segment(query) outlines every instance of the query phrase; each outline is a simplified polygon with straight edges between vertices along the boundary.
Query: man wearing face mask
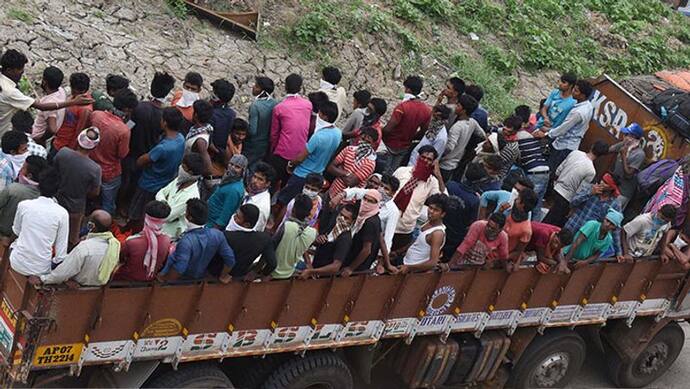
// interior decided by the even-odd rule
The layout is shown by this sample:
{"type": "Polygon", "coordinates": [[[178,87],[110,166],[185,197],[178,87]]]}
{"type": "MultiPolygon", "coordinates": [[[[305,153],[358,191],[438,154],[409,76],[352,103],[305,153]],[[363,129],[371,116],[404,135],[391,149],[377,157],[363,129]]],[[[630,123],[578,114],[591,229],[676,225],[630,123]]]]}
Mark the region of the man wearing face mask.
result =
{"type": "MultiPolygon", "coordinates": [[[[502,212],[506,217],[510,214],[510,210],[522,191],[526,189],[533,189],[534,187],[533,183],[527,178],[521,176],[517,177],[510,191],[506,190],[486,191],[482,193],[480,197],[478,217],[480,219],[486,219],[492,212],[502,212]],[[488,209],[490,204],[495,204],[495,210],[491,211],[488,209]]],[[[509,185],[509,177],[504,184],[509,185]]],[[[509,186],[505,189],[511,188],[509,186]]]]}
{"type": "Polygon", "coordinates": [[[343,137],[346,139],[353,137],[355,138],[355,145],[359,136],[361,128],[370,127],[374,128],[377,132],[378,138],[372,145],[374,150],[378,150],[380,144],[383,136],[381,118],[387,112],[387,103],[382,98],[371,98],[361,124],[361,127],[355,128],[349,136],[344,134],[343,137]]]}
{"type": "Polygon", "coordinates": [[[355,146],[347,146],[337,155],[328,168],[328,172],[336,177],[333,181],[329,189],[328,193],[331,198],[336,196],[346,188],[351,187],[362,187],[367,179],[374,171],[376,163],[376,153],[372,146],[373,142],[377,139],[377,133],[373,128],[368,127],[361,130],[359,143],[355,146]]]}
{"type": "Polygon", "coordinates": [[[234,96],[235,92],[235,85],[224,79],[218,79],[210,83],[213,91],[209,101],[213,107],[213,113],[209,123],[214,129],[211,137],[210,148],[213,153],[225,152],[229,135],[236,117],[236,113],[230,106],[230,102],[234,96]]]}
{"type": "Polygon", "coordinates": [[[504,261],[508,259],[508,238],[507,233],[503,230],[506,220],[505,216],[501,213],[494,213],[486,220],[479,220],[473,223],[470,227],[466,237],[454,253],[448,265],[440,265],[445,270],[458,268],[464,265],[482,265],[493,266],[498,261],[504,261]]]}
{"type": "Polygon", "coordinates": [[[271,235],[255,228],[260,216],[260,210],[253,204],[244,204],[238,210],[232,218],[227,230],[224,232],[227,242],[233,250],[237,261],[230,274],[234,277],[242,277],[248,281],[254,280],[258,276],[269,276],[276,266],[276,257],[274,245],[271,235]],[[260,260],[256,263],[253,262],[260,256],[260,260]]]}
{"type": "Polygon", "coordinates": [[[155,199],[164,202],[169,206],[171,210],[169,214],[165,219],[165,223],[162,227],[163,232],[173,239],[177,239],[186,228],[184,217],[186,210],[186,204],[189,199],[196,198],[200,198],[198,185],[197,184],[200,178],[204,168],[203,160],[199,154],[195,153],[190,153],[185,156],[179,168],[177,177],[157,193],[155,199]]]}
{"type": "Polygon", "coordinates": [[[353,236],[351,249],[343,264],[341,275],[345,277],[350,275],[355,271],[363,271],[371,268],[372,264],[376,259],[380,248],[381,222],[378,216],[380,209],[379,204],[382,198],[381,194],[378,190],[372,189],[368,189],[359,206],[359,212],[352,226],[352,232],[353,236]]]}
{"type": "MultiPolygon", "coordinates": [[[[319,194],[325,182],[323,175],[311,173],[306,176],[304,186],[301,193],[305,195],[312,201],[312,207],[306,220],[308,225],[311,227],[316,227],[323,209],[323,201],[319,194]]],[[[278,226],[273,229],[277,231],[282,227],[292,213],[295,204],[294,197],[287,205],[285,208],[281,209],[277,216],[273,220],[281,220],[278,226]]]]}
{"type": "Polygon", "coordinates": [[[128,89],[123,89],[114,96],[113,110],[105,111],[94,111],[90,117],[90,123],[101,131],[100,145],[90,155],[91,159],[98,163],[101,168],[102,174],[101,203],[102,209],[113,215],[115,211],[115,202],[122,180],[122,162],[129,153],[130,137],[130,128],[125,124],[138,104],[138,100],[134,92],[128,89]]]}
{"type": "Polygon", "coordinates": [[[277,103],[272,96],[274,89],[274,83],[269,77],[257,76],[252,89],[252,96],[254,96],[254,100],[250,106],[248,120],[249,125],[248,132],[248,137],[243,148],[243,154],[248,157],[250,167],[252,167],[260,160],[264,159],[269,148],[272,114],[273,109],[277,103]]]}
{"type": "Polygon", "coordinates": [[[530,212],[537,203],[537,197],[532,188],[524,188],[519,194],[513,205],[510,209],[510,213],[507,217],[504,229],[508,235],[509,253],[509,259],[512,261],[507,264],[508,271],[517,270],[523,258],[524,252],[532,237],[532,231],[530,219],[530,212]]]}
{"type": "Polygon", "coordinates": [[[208,200],[208,222],[206,226],[224,230],[229,222],[231,217],[239,207],[244,196],[244,186],[243,182],[244,172],[247,166],[247,161],[246,157],[240,154],[232,157],[229,162],[227,171],[220,184],[215,190],[208,200]]]}
{"type": "Polygon", "coordinates": [[[644,213],[636,217],[621,229],[621,239],[623,255],[623,260],[630,262],[635,258],[649,256],[653,254],[661,242],[660,248],[659,252],[664,253],[666,249],[666,237],[676,217],[677,208],[670,204],[665,204],[655,213],[644,213]]]}
{"type": "Polygon", "coordinates": [[[0,141],[1,150],[0,155],[0,190],[4,189],[16,180],[24,162],[28,156],[28,136],[22,132],[16,131],[9,131],[3,135],[0,141]]]}
{"type": "Polygon", "coordinates": [[[38,182],[41,174],[48,166],[47,161],[43,158],[35,156],[28,156],[25,161],[18,175],[18,182],[12,183],[7,187],[0,191],[0,238],[5,237],[10,237],[12,234],[12,226],[17,208],[18,204],[24,200],[36,199],[40,195],[38,182]]]}
{"type": "Polygon", "coordinates": [[[185,76],[182,89],[175,92],[171,101],[171,105],[179,110],[183,115],[186,121],[185,125],[183,127],[183,133],[186,133],[191,126],[193,121],[194,111],[193,105],[195,101],[200,100],[200,94],[202,89],[203,79],[199,73],[195,72],[188,72],[185,76]]]}
{"type": "MultiPolygon", "coordinates": [[[[38,111],[31,133],[32,138],[44,141],[48,139],[55,134],[62,125],[65,115],[65,108],[52,111],[38,111]]],[[[48,66],[43,72],[41,87],[45,95],[37,101],[44,103],[54,103],[66,100],[66,91],[61,87],[64,77],[63,73],[59,68],[52,66],[48,66]]]]}
{"type": "MultiPolygon", "coordinates": [[[[242,201],[242,205],[251,204],[257,207],[259,214],[257,221],[252,225],[256,231],[264,231],[270,214],[271,206],[271,197],[269,189],[275,179],[275,171],[271,166],[263,162],[259,162],[255,167],[251,176],[245,189],[245,195],[242,201]]],[[[233,219],[230,222],[225,230],[231,230],[233,219]]]]}
{"type": "Polygon", "coordinates": [[[620,193],[619,200],[622,210],[625,210],[628,203],[635,193],[637,186],[637,174],[644,163],[646,158],[644,149],[642,146],[642,141],[644,137],[644,130],[638,123],[631,123],[628,127],[620,129],[624,140],[609,147],[609,153],[617,153],[616,159],[612,170],[612,174],[619,184],[620,193]]]}
{"type": "Polygon", "coordinates": [[[368,105],[371,99],[371,93],[367,90],[359,90],[353,94],[352,112],[343,126],[342,130],[344,139],[352,137],[352,132],[359,128],[362,128],[362,123],[365,117],[368,113],[368,105]]]}

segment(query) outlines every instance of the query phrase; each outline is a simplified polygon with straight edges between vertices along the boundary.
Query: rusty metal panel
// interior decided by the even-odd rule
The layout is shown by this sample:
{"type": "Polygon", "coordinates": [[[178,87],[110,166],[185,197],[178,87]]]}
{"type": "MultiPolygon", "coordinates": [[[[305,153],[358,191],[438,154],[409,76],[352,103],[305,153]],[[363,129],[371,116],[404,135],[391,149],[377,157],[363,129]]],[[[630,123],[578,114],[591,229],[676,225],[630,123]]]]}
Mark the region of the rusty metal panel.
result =
{"type": "Polygon", "coordinates": [[[594,266],[590,266],[573,271],[567,284],[565,285],[564,290],[558,300],[559,305],[579,304],[592,284],[596,279],[601,271],[601,265],[596,265],[594,266]]]}
{"type": "Polygon", "coordinates": [[[356,275],[355,277],[339,278],[335,278],[322,308],[318,313],[316,318],[319,323],[341,323],[343,320],[343,314],[348,297],[358,282],[356,275]]]}
{"type": "Polygon", "coordinates": [[[486,311],[489,305],[493,303],[498,295],[509,274],[502,270],[488,270],[486,271],[478,271],[468,291],[465,300],[460,308],[462,312],[473,312],[486,311]]]}
{"type": "Polygon", "coordinates": [[[382,319],[380,315],[391,294],[395,287],[397,277],[385,276],[378,276],[365,278],[372,281],[365,283],[350,315],[351,320],[357,321],[378,320],[382,319]]]}
{"type": "Polygon", "coordinates": [[[531,308],[536,307],[543,307],[550,306],[552,302],[560,296],[562,286],[569,279],[569,275],[553,274],[546,274],[540,276],[536,283],[536,284],[527,305],[531,308]]]}
{"type": "MultiPolygon", "coordinates": [[[[84,290],[66,290],[56,291],[52,298],[53,302],[50,311],[50,316],[53,320],[53,324],[48,331],[44,331],[44,335],[41,340],[40,344],[62,344],[83,342],[89,328],[92,325],[94,309],[100,293],[100,289],[92,288],[84,290]]],[[[111,322],[106,326],[112,331],[116,329],[118,322],[111,322]]],[[[121,320],[132,320],[132,317],[122,317],[121,320]]],[[[131,334],[124,337],[128,338],[131,334]]]]}
{"type": "Polygon", "coordinates": [[[611,302],[611,298],[618,295],[621,285],[625,283],[631,270],[634,265],[627,263],[609,263],[604,270],[589,298],[588,299],[590,303],[602,303],[611,302]]]}
{"type": "Polygon", "coordinates": [[[530,290],[540,274],[535,269],[523,269],[521,270],[510,274],[495,304],[495,309],[498,310],[515,309],[528,301],[531,293],[530,290]]]}
{"type": "Polygon", "coordinates": [[[242,313],[233,324],[236,330],[245,330],[263,328],[270,328],[270,323],[277,317],[277,313],[281,311],[284,298],[291,288],[291,280],[277,280],[275,281],[254,283],[250,284],[249,291],[241,307],[242,313]]]}
{"type": "Polygon", "coordinates": [[[185,325],[190,333],[206,333],[221,332],[227,330],[231,313],[238,303],[239,297],[244,286],[243,283],[232,283],[225,285],[216,283],[214,284],[206,284],[196,303],[196,313],[192,319],[185,325]]]}
{"type": "Polygon", "coordinates": [[[621,290],[618,297],[618,301],[624,301],[639,300],[641,294],[644,294],[654,278],[660,265],[657,261],[638,261],[634,263],[633,267],[630,271],[628,279],[621,290]]]}

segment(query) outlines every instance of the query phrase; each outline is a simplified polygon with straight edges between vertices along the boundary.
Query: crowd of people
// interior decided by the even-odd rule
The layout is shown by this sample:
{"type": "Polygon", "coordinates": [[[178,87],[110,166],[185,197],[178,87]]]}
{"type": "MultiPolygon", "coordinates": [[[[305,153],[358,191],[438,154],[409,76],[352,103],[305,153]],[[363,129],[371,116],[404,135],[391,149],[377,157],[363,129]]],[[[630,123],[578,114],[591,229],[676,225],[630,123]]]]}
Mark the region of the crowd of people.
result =
{"type": "Polygon", "coordinates": [[[347,91],[340,85],[342,76],[336,67],[323,68],[319,89],[304,95],[303,77],[292,73],[285,78],[283,99],[278,99],[274,79],[257,75],[251,91],[254,99],[245,115],[232,109],[236,86],[222,78],[208,84],[200,73],[188,72],[179,88],[171,74],[156,72],[145,98],[138,96],[125,75],[107,75],[105,91],[92,91],[90,75],[76,72],[66,80],[62,70],[52,65],[43,70],[40,97],[27,96],[17,88],[28,60],[23,53],[9,48],[0,57],[0,236],[9,249],[10,267],[36,284],[103,285],[113,281],[168,281],[214,277],[223,282],[320,277],[370,271],[378,274],[460,269],[467,266],[513,270],[532,265],[541,273],[564,273],[607,257],[624,263],[658,254],[663,262],[677,261],[690,269],[686,218],[690,193],[690,163],[686,160],[646,161],[643,129],[635,122],[621,130],[622,140],[612,145],[599,141],[580,151],[593,114],[591,83],[565,73],[536,111],[523,104],[499,124],[482,104],[483,88],[451,76],[435,99],[425,97],[422,77],[406,77],[403,101],[386,101],[368,90],[347,91]],[[594,161],[609,154],[616,158],[608,171],[597,171],[594,161]]]}

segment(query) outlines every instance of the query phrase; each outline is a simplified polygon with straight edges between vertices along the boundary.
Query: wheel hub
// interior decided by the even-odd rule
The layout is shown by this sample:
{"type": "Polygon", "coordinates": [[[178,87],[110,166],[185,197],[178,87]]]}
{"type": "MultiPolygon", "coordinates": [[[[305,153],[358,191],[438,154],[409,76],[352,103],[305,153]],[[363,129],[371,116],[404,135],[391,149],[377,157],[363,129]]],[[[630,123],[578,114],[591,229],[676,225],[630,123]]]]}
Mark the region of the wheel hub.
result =
{"type": "Polygon", "coordinates": [[[662,342],[659,342],[647,348],[640,356],[638,364],[638,371],[645,375],[650,375],[661,369],[665,365],[668,358],[668,354],[669,350],[668,345],[662,342]]]}
{"type": "Polygon", "coordinates": [[[533,374],[532,382],[530,386],[541,387],[554,387],[564,378],[568,370],[570,359],[567,353],[560,352],[548,356],[538,365],[533,374]]]}

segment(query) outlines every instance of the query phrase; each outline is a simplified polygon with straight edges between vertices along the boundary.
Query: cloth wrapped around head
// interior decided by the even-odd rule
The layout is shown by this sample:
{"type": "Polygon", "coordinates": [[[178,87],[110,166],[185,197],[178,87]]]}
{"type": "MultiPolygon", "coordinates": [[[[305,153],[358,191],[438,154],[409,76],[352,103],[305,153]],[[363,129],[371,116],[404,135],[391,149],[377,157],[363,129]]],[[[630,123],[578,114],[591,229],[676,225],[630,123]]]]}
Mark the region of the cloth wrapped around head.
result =
{"type": "Polygon", "coordinates": [[[78,143],[80,147],[86,150],[92,150],[99,144],[100,140],[100,130],[96,127],[90,127],[83,130],[77,137],[78,143]]]}

